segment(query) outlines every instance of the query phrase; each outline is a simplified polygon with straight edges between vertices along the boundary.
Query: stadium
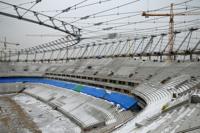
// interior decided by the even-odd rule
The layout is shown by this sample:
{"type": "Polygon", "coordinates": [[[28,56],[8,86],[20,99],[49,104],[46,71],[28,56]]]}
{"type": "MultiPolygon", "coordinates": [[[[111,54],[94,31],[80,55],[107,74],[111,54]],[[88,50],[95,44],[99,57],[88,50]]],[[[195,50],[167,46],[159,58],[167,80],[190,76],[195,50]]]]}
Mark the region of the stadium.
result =
{"type": "Polygon", "coordinates": [[[2,0],[0,3],[0,39],[0,133],[200,133],[200,40],[199,35],[200,21],[200,1],[196,0],[171,0],[167,1],[133,0],[71,0],[67,1],[61,0],[54,1],[40,0],[31,1],[23,0],[14,1],[10,0],[2,0]]]}

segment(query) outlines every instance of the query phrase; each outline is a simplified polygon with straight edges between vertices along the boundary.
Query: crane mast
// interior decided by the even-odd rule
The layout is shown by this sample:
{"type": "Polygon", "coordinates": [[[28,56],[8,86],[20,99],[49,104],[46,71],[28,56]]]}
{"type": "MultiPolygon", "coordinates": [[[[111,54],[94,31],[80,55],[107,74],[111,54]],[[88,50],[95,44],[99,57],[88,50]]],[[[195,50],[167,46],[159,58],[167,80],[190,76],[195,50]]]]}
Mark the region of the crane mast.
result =
{"type": "Polygon", "coordinates": [[[168,45],[169,45],[168,48],[169,46],[169,50],[168,53],[169,51],[169,56],[168,57],[169,61],[172,61],[172,55],[171,54],[173,53],[174,39],[174,17],[173,8],[173,4],[171,4],[170,7],[170,15],[169,26],[169,30],[168,45]]]}
{"type": "MultiPolygon", "coordinates": [[[[142,15],[143,16],[147,17],[152,16],[169,16],[169,29],[168,44],[168,60],[171,61],[172,61],[173,46],[174,44],[174,16],[177,14],[174,14],[173,9],[173,5],[174,7],[173,3],[171,3],[170,8],[170,13],[149,13],[143,12],[142,15]]],[[[181,14],[184,15],[186,14],[181,14]]]]}

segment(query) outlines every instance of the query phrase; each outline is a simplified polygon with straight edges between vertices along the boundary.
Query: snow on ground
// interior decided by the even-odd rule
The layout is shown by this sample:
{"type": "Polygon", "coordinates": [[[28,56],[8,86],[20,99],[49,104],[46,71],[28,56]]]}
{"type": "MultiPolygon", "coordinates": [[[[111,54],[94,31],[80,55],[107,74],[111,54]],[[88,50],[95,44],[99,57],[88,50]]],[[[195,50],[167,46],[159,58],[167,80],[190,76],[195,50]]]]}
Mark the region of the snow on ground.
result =
{"type": "Polygon", "coordinates": [[[63,115],[60,113],[54,110],[49,106],[27,95],[23,94],[20,94],[12,98],[22,107],[38,126],[42,133],[80,133],[81,131],[80,127],[79,127],[63,115]]]}

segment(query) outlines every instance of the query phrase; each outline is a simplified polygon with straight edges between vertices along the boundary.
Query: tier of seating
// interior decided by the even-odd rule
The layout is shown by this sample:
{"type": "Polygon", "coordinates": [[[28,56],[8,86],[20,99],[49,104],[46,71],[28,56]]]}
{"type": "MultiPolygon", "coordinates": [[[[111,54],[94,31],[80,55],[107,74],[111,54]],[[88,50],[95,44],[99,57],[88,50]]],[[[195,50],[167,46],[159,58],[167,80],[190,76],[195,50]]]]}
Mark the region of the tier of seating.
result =
{"type": "Polygon", "coordinates": [[[146,121],[142,127],[142,128],[134,130],[135,133],[157,133],[175,133],[175,132],[179,133],[186,131],[194,133],[198,133],[200,130],[198,129],[200,121],[199,108],[200,110],[200,104],[192,104],[190,105],[184,105],[180,107],[165,113],[149,119],[146,121]],[[192,130],[193,128],[196,130],[192,130]],[[194,128],[195,126],[197,129],[194,128]]]}
{"type": "MultiPolygon", "coordinates": [[[[120,115],[120,108],[118,108],[112,104],[106,101],[99,99],[70,90],[66,90],[61,88],[57,88],[45,85],[39,84],[30,84],[24,91],[24,93],[41,100],[42,101],[49,104],[50,106],[59,111],[69,118],[78,125],[84,130],[91,130],[91,129],[100,127],[115,123],[120,115]]],[[[128,117],[132,117],[129,112],[128,110],[126,115],[130,115],[128,117]]],[[[124,110],[123,113],[125,113],[124,110]]]]}
{"type": "Polygon", "coordinates": [[[63,80],[67,80],[75,82],[82,83],[94,86],[101,87],[114,91],[118,91],[124,93],[131,94],[131,91],[141,83],[150,81],[159,85],[163,84],[172,78],[178,76],[181,72],[181,74],[185,74],[196,77],[200,75],[199,68],[199,62],[174,62],[170,63],[164,62],[155,62],[151,61],[135,60],[132,58],[124,57],[124,58],[120,57],[118,58],[96,59],[74,60],[69,61],[63,64],[33,64],[23,63],[1,64],[1,72],[0,76],[13,76],[11,75],[17,76],[21,76],[19,75],[26,76],[30,75],[37,76],[44,76],[48,78],[63,80]]]}
{"type": "MultiPolygon", "coordinates": [[[[68,132],[71,133],[80,133],[82,132],[80,127],[72,121],[66,117],[61,113],[51,108],[51,107],[44,103],[28,95],[20,93],[20,94],[12,96],[12,99],[22,107],[23,109],[31,118],[38,126],[39,130],[38,132],[55,133],[55,132],[64,133],[68,132]]],[[[19,131],[19,132],[23,132],[24,130],[19,131]]]]}
{"type": "MultiPolygon", "coordinates": [[[[142,84],[135,88],[135,93],[144,99],[145,99],[147,104],[143,111],[134,119],[120,129],[115,131],[118,132],[124,132],[122,131],[141,133],[153,132],[160,133],[160,132],[167,133],[171,132],[180,131],[185,127],[183,126],[179,131],[179,127],[174,127],[169,123],[167,122],[171,120],[171,118],[175,118],[175,116],[169,117],[169,115],[166,115],[167,118],[164,117],[160,122],[160,116],[164,116],[162,112],[168,112],[172,110],[177,110],[177,108],[185,106],[185,104],[189,104],[191,100],[191,96],[199,94],[199,87],[200,81],[199,77],[195,78],[185,74],[183,74],[171,79],[168,81],[163,85],[159,87],[153,84],[147,83],[142,84]],[[147,123],[149,120],[152,124],[147,123]],[[131,124],[136,126],[130,126],[131,124]],[[155,120],[158,119],[159,121],[155,120]]],[[[191,122],[195,122],[195,120],[188,119],[187,123],[191,122]]],[[[180,119],[177,120],[177,122],[181,125],[180,119]]],[[[186,129],[192,128],[190,127],[185,128],[186,129]]],[[[197,100],[197,102],[200,101],[200,100],[197,100]]],[[[196,112],[199,113],[199,110],[196,112]]],[[[184,114],[186,115],[188,112],[184,114]]],[[[177,113],[176,116],[178,116],[177,113]]],[[[195,125],[194,126],[196,129],[195,125]]]]}
{"type": "Polygon", "coordinates": [[[0,82],[0,94],[7,94],[16,93],[22,91],[24,86],[22,85],[24,84],[18,83],[12,83],[14,84],[10,83],[5,83],[1,84],[0,82]]]}
{"type": "MultiPolygon", "coordinates": [[[[182,125],[180,122],[182,118],[176,120],[171,118],[179,112],[184,113],[183,117],[193,110],[193,105],[185,106],[185,101],[188,102],[191,96],[197,89],[200,83],[200,62],[160,62],[139,60],[135,60],[127,57],[123,58],[94,59],[74,60],[61,64],[35,64],[32,68],[31,64],[19,64],[14,68],[15,65],[11,64],[5,64],[9,67],[2,66],[1,75],[5,75],[5,73],[11,73],[10,77],[16,73],[22,74],[27,72],[27,75],[44,77],[49,79],[39,78],[41,79],[36,81],[24,80],[19,81],[33,83],[24,92],[29,95],[49,104],[48,105],[61,112],[86,131],[95,128],[106,127],[119,122],[119,117],[123,109],[127,110],[133,108],[142,103],[146,102],[139,107],[143,107],[143,110],[133,119],[122,120],[124,123],[119,126],[114,126],[110,127],[115,132],[157,132],[175,132],[184,130],[182,125]],[[49,87],[45,85],[37,85],[40,83],[54,86],[67,89],[66,93],[62,93],[63,89],[57,89],[49,87]],[[180,125],[170,127],[168,120],[175,124],[180,125]],[[179,105],[187,109],[184,111],[179,110],[179,105]],[[40,74],[34,75],[35,72],[40,74]],[[165,129],[161,131],[160,128],[165,129]],[[121,93],[127,93],[127,95],[121,93]]],[[[2,81],[2,83],[9,83],[6,81],[2,81]]]]}
{"type": "MultiPolygon", "coordinates": [[[[65,63],[57,64],[56,63],[48,64],[42,63],[44,64],[37,63],[33,64],[29,63],[1,63],[1,71],[7,72],[11,71],[15,72],[24,71],[36,72],[37,71],[42,72],[46,71],[53,72],[60,72],[71,73],[69,72],[78,73],[87,73],[92,74],[96,73],[96,75],[101,75],[106,76],[111,72],[113,72],[113,77],[118,76],[124,76],[128,78],[130,74],[140,74],[140,72],[144,72],[143,69],[145,69],[159,70],[159,68],[173,68],[173,69],[177,68],[181,68],[185,67],[190,66],[189,68],[195,64],[198,65],[199,63],[197,62],[191,63],[184,62],[183,64],[182,62],[178,63],[155,62],[151,61],[135,60],[133,58],[129,58],[125,57],[127,58],[120,58],[96,59],[92,59],[69,61],[65,63]],[[124,68],[129,68],[127,69],[122,69],[124,68]]],[[[142,76],[141,80],[145,79],[142,76]]],[[[146,70],[146,73],[150,71],[146,70]]],[[[155,72],[150,72],[150,74],[153,73],[155,72]]],[[[138,79],[140,79],[139,76],[138,79]]]]}
{"type": "Polygon", "coordinates": [[[68,82],[64,82],[55,80],[50,80],[42,78],[34,77],[30,78],[22,77],[1,77],[0,79],[0,83],[17,83],[22,82],[22,83],[26,82],[31,83],[39,83],[51,85],[58,87],[64,88],[66,89],[73,90],[77,92],[79,92],[92,96],[106,100],[114,103],[120,105],[121,108],[128,109],[133,108],[137,106],[137,100],[130,96],[123,94],[115,92],[106,92],[105,89],[98,88],[87,86],[85,86],[78,84],[68,82]]]}

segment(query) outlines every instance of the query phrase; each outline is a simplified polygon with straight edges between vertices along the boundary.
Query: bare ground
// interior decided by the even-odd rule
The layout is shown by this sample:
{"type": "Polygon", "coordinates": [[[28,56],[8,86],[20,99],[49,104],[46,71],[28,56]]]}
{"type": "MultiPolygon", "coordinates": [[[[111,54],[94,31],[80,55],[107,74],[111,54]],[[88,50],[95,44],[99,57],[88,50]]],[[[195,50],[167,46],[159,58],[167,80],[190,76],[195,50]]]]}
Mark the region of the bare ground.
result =
{"type": "Polygon", "coordinates": [[[34,122],[28,116],[23,110],[16,102],[12,100],[10,96],[0,96],[0,133],[42,133],[34,122]]]}

